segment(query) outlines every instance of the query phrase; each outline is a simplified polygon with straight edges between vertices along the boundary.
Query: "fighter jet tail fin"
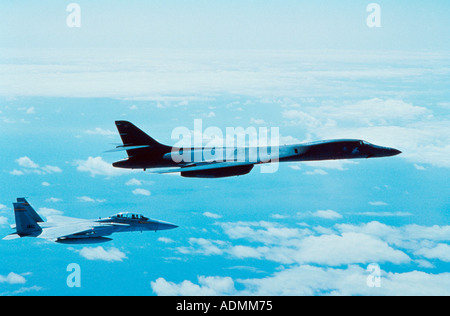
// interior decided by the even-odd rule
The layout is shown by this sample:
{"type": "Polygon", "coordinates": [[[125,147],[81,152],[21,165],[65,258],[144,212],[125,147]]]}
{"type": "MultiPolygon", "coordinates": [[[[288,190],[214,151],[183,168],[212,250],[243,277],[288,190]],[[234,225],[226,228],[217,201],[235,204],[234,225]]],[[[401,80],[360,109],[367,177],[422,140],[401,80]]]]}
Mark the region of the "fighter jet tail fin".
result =
{"type": "Polygon", "coordinates": [[[118,146],[114,149],[112,151],[126,150],[129,157],[137,156],[141,153],[157,150],[170,151],[171,147],[161,144],[130,122],[126,121],[116,121],[115,123],[123,143],[123,145],[118,146]]]}
{"type": "Polygon", "coordinates": [[[38,235],[42,230],[38,223],[39,222],[43,222],[42,218],[37,214],[34,210],[24,198],[18,198],[17,203],[13,203],[15,216],[17,234],[20,236],[38,235]]]}
{"type": "Polygon", "coordinates": [[[21,204],[25,209],[30,216],[37,222],[44,222],[44,221],[38,214],[34,209],[28,202],[25,198],[17,198],[17,203],[21,204]]]}

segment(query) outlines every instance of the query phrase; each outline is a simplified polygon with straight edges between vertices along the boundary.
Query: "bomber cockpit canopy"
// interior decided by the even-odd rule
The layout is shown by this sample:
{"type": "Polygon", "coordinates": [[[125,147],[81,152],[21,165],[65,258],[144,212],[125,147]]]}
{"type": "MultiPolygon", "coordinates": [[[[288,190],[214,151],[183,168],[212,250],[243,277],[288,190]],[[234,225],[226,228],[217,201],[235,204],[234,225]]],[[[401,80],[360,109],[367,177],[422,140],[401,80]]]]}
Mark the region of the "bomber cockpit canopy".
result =
{"type": "Polygon", "coordinates": [[[361,145],[372,145],[372,144],[366,141],[362,140],[361,142],[360,140],[361,145]]]}
{"type": "Polygon", "coordinates": [[[125,212],[123,213],[119,213],[115,215],[112,216],[112,218],[123,219],[130,219],[143,220],[147,220],[149,219],[141,214],[131,213],[125,212]]]}

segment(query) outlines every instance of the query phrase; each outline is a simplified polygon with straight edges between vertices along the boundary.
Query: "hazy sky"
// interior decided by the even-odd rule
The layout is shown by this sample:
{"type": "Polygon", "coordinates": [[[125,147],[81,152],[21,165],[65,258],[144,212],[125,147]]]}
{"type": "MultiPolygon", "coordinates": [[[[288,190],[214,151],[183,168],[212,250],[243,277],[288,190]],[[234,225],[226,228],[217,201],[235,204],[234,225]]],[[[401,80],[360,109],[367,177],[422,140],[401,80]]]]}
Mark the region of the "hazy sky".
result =
{"type": "Polygon", "coordinates": [[[370,13],[365,10],[370,2],[358,0],[330,1],[221,1],[127,1],[126,5],[120,2],[102,1],[78,1],[81,11],[81,28],[69,28],[66,24],[68,1],[3,1],[0,5],[0,15],[2,23],[0,30],[0,42],[2,47],[120,47],[178,48],[201,49],[209,48],[306,49],[312,48],[379,49],[449,49],[447,33],[449,27],[448,14],[450,4],[446,1],[379,1],[381,28],[368,28],[366,21],[370,13]]]}

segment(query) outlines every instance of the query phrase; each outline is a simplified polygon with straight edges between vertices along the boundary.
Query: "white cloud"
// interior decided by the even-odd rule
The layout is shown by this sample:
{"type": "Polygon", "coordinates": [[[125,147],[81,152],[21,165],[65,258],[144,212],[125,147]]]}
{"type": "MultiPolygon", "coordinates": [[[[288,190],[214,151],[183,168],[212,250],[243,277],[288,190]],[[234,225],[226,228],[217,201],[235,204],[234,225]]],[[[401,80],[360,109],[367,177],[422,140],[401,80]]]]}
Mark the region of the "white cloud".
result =
{"type": "MultiPolygon", "coordinates": [[[[225,256],[235,259],[242,259],[249,258],[270,261],[285,265],[306,265],[310,264],[324,266],[363,265],[375,262],[379,264],[388,263],[397,265],[408,264],[416,264],[423,268],[424,258],[448,262],[449,245],[442,243],[450,240],[450,226],[430,226],[408,225],[400,227],[389,226],[375,221],[363,225],[337,224],[330,228],[319,227],[300,229],[287,227],[280,224],[261,221],[262,222],[243,222],[217,223],[228,238],[223,240],[199,238],[189,238],[189,245],[176,248],[183,255],[225,256]]],[[[330,212],[324,212],[325,216],[332,215],[336,215],[330,212]]]]}
{"type": "Polygon", "coordinates": [[[142,181],[135,178],[134,178],[132,179],[131,179],[125,183],[125,185],[130,186],[138,186],[142,185],[142,181]]]}
{"type": "Polygon", "coordinates": [[[239,279],[235,281],[229,277],[217,276],[211,277],[199,276],[196,284],[188,280],[177,283],[166,281],[163,277],[151,282],[151,289],[158,295],[176,295],[180,296],[187,295],[195,296],[204,295],[227,295],[250,296],[281,296],[332,295],[355,296],[381,295],[392,296],[402,295],[406,296],[423,295],[450,295],[450,289],[448,285],[450,281],[450,273],[431,274],[417,271],[398,273],[380,271],[380,287],[370,287],[367,282],[371,275],[365,268],[355,265],[351,265],[345,268],[327,268],[308,265],[298,265],[281,270],[263,278],[257,278],[239,279]]]}
{"type": "Polygon", "coordinates": [[[450,245],[441,243],[440,243],[435,246],[431,248],[427,248],[425,247],[418,250],[415,254],[418,255],[424,256],[425,258],[432,259],[437,259],[446,262],[450,262],[450,245]]]}
{"type": "Polygon", "coordinates": [[[47,166],[42,167],[42,170],[47,173],[61,173],[62,171],[59,167],[55,166],[45,165],[47,166]]]}
{"type": "Polygon", "coordinates": [[[334,220],[337,219],[341,219],[342,217],[342,215],[335,211],[331,210],[318,210],[312,214],[312,216],[321,218],[334,220]]]}
{"type": "Polygon", "coordinates": [[[174,240],[171,239],[166,237],[159,237],[157,240],[164,243],[168,244],[170,243],[174,243],[174,240]]]}
{"type": "Polygon", "coordinates": [[[292,230],[281,232],[282,226],[265,222],[237,222],[219,224],[227,235],[236,241],[243,240],[264,245],[237,245],[219,240],[209,240],[201,238],[189,238],[190,247],[180,247],[184,254],[223,255],[236,259],[270,260],[284,265],[282,270],[271,275],[260,279],[241,279],[234,281],[227,277],[212,277],[217,281],[226,281],[227,286],[223,288],[224,292],[220,292],[217,287],[212,293],[203,281],[206,277],[199,277],[199,285],[186,280],[178,284],[161,278],[152,283],[152,289],[158,295],[209,295],[204,292],[215,295],[394,295],[450,295],[450,273],[435,274],[416,271],[397,273],[380,270],[380,287],[368,287],[367,280],[371,275],[365,266],[374,262],[382,265],[386,262],[398,265],[415,263],[422,268],[426,263],[429,268],[433,267],[420,258],[425,258],[450,262],[450,245],[438,241],[447,241],[450,237],[450,226],[430,226],[408,225],[401,227],[395,227],[375,222],[359,225],[339,224],[322,235],[315,235],[314,231],[306,230],[292,230]],[[330,266],[339,267],[346,264],[346,268],[331,268],[330,266]]]}
{"type": "Polygon", "coordinates": [[[373,201],[369,202],[370,205],[375,206],[385,206],[389,205],[385,202],[381,201],[373,201]]]}
{"type": "Polygon", "coordinates": [[[105,250],[103,247],[99,246],[94,248],[90,247],[84,247],[80,250],[76,250],[81,256],[89,260],[98,260],[111,262],[118,261],[122,261],[127,258],[125,253],[122,252],[118,249],[114,247],[110,248],[109,250],[105,250]]]}
{"type": "Polygon", "coordinates": [[[255,258],[267,260],[283,264],[314,264],[330,266],[336,266],[359,263],[364,264],[374,262],[389,262],[398,264],[411,262],[409,256],[402,252],[391,247],[385,242],[375,237],[369,235],[354,233],[343,233],[342,235],[330,234],[332,235],[308,236],[304,238],[292,238],[282,241],[278,244],[261,246],[254,246],[234,245],[216,240],[208,240],[201,238],[190,238],[189,242],[191,246],[188,248],[179,247],[179,251],[186,254],[193,253],[207,255],[219,255],[226,254],[236,258],[255,258]]]}
{"type": "Polygon", "coordinates": [[[87,196],[80,196],[82,197],[77,197],[77,199],[81,202],[87,202],[91,203],[92,201],[92,203],[96,201],[94,199],[87,196]]]}
{"type": "Polygon", "coordinates": [[[92,130],[88,130],[84,133],[91,135],[95,135],[108,136],[118,135],[116,134],[118,133],[110,130],[107,130],[97,127],[96,128],[92,130]]]}
{"type": "Polygon", "coordinates": [[[0,293],[0,296],[9,296],[9,295],[13,296],[18,295],[29,292],[34,291],[39,291],[43,290],[43,288],[39,286],[32,286],[30,287],[22,287],[19,289],[14,291],[8,292],[0,293]]]}
{"type": "Polygon", "coordinates": [[[261,125],[263,125],[267,123],[263,120],[265,119],[256,119],[252,117],[250,120],[250,124],[261,125]]]}
{"type": "Polygon", "coordinates": [[[13,175],[14,175],[37,174],[47,174],[58,173],[62,172],[61,168],[60,168],[56,166],[47,165],[43,167],[41,167],[27,156],[25,156],[17,159],[16,158],[16,162],[21,168],[22,166],[22,170],[19,170],[15,169],[9,173],[13,175]]]}
{"type": "Polygon", "coordinates": [[[139,195],[150,196],[151,194],[152,193],[148,190],[140,188],[138,188],[134,190],[131,192],[135,195],[139,195]]]}
{"type": "Polygon", "coordinates": [[[3,216],[0,216],[0,225],[6,225],[8,222],[8,218],[3,216]]]}
{"type": "Polygon", "coordinates": [[[22,276],[13,272],[11,272],[6,276],[4,276],[0,275],[0,283],[17,284],[22,284],[26,283],[26,279],[22,276]]]}
{"type": "Polygon", "coordinates": [[[203,215],[204,216],[215,219],[219,219],[223,217],[221,215],[209,212],[204,212],[203,215]]]}
{"type": "Polygon", "coordinates": [[[310,234],[311,232],[307,229],[290,228],[282,226],[281,224],[263,221],[257,222],[237,222],[217,223],[224,231],[227,236],[233,239],[239,239],[243,238],[254,242],[258,242],[266,244],[273,244],[282,243],[291,239],[296,239],[310,234]]]}
{"type": "Polygon", "coordinates": [[[300,110],[295,110],[291,109],[293,110],[286,110],[282,112],[283,117],[290,120],[291,124],[300,125],[305,127],[309,129],[310,128],[318,128],[321,124],[320,120],[317,119],[311,115],[300,110]]]}
{"type": "Polygon", "coordinates": [[[421,248],[421,244],[425,243],[428,248],[437,242],[450,240],[450,226],[440,226],[436,225],[432,226],[423,226],[414,224],[398,227],[391,226],[375,221],[373,221],[368,223],[359,225],[343,224],[336,224],[335,227],[339,232],[355,232],[374,236],[394,246],[402,247],[409,251],[416,251],[421,248]]]}
{"type": "Polygon", "coordinates": [[[227,252],[228,252],[231,256],[239,259],[252,258],[260,259],[263,255],[262,251],[259,251],[262,249],[256,249],[252,247],[240,245],[239,245],[229,248],[227,252]]]}
{"type": "Polygon", "coordinates": [[[401,100],[373,98],[374,99],[363,100],[353,103],[342,105],[338,107],[328,106],[321,108],[321,113],[325,112],[328,113],[327,118],[331,119],[335,119],[340,121],[347,120],[357,121],[360,125],[380,125],[390,123],[388,122],[408,121],[431,114],[427,108],[414,105],[401,100]]]}
{"type": "Polygon", "coordinates": [[[410,262],[410,257],[400,250],[396,250],[391,247],[385,242],[375,237],[363,234],[353,233],[344,233],[341,235],[333,235],[311,236],[304,239],[298,245],[298,253],[294,258],[296,262],[303,263],[312,263],[331,266],[338,266],[344,264],[360,263],[383,262],[391,262],[397,264],[410,262]],[[321,248],[321,252],[316,250],[321,248]]]}
{"type": "Polygon", "coordinates": [[[189,253],[200,253],[207,256],[212,255],[220,255],[224,253],[223,247],[228,243],[218,240],[209,240],[202,238],[189,238],[190,247],[181,247],[177,248],[179,252],[186,254],[189,253]]]}
{"type": "Polygon", "coordinates": [[[63,213],[63,212],[52,208],[42,207],[38,209],[38,213],[45,217],[53,216],[58,215],[62,215],[63,213]]]}
{"type": "Polygon", "coordinates": [[[282,112],[283,117],[289,120],[293,124],[304,126],[311,129],[313,128],[318,129],[337,127],[338,125],[355,126],[368,126],[387,125],[394,122],[398,123],[399,121],[406,122],[432,114],[427,108],[413,105],[400,100],[375,98],[373,99],[363,100],[353,103],[334,105],[329,105],[325,104],[318,107],[305,107],[301,110],[290,109],[282,112]]]}
{"type": "Polygon", "coordinates": [[[16,169],[13,170],[9,173],[12,175],[20,176],[25,174],[24,172],[16,169]]]}
{"type": "Polygon", "coordinates": [[[170,296],[178,295],[181,296],[205,296],[226,295],[233,294],[235,291],[233,280],[229,277],[212,277],[198,276],[198,285],[186,280],[179,284],[167,281],[163,278],[159,278],[155,281],[151,281],[151,286],[154,292],[159,295],[170,296]]]}
{"type": "Polygon", "coordinates": [[[96,202],[101,203],[106,202],[106,200],[104,199],[96,199],[86,196],[80,196],[82,197],[77,197],[77,200],[81,202],[94,203],[96,202]]]}
{"type": "Polygon", "coordinates": [[[19,166],[27,168],[39,168],[39,165],[32,161],[29,157],[25,156],[20,158],[19,157],[16,161],[19,165],[19,166]]]}
{"type": "Polygon", "coordinates": [[[307,171],[303,174],[310,175],[325,175],[329,174],[324,170],[320,169],[315,169],[312,171],[307,171]]]}
{"type": "Polygon", "coordinates": [[[272,213],[271,218],[278,219],[285,219],[290,217],[288,215],[278,214],[273,214],[272,213]]]}
{"type": "Polygon", "coordinates": [[[86,160],[76,160],[75,165],[77,166],[77,170],[81,172],[88,172],[93,177],[100,175],[109,177],[114,176],[118,176],[131,173],[132,171],[114,167],[109,163],[103,160],[103,158],[98,156],[99,157],[90,157],[86,160]]]}

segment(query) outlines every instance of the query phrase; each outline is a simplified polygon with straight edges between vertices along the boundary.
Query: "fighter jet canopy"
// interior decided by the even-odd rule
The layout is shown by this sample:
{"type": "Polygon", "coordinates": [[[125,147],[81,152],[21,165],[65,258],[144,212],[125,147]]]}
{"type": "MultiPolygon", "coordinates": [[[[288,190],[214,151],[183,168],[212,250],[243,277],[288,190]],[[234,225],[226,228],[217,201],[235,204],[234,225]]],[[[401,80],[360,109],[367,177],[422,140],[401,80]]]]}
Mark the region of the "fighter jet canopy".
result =
{"type": "Polygon", "coordinates": [[[126,212],[122,212],[115,215],[111,216],[111,218],[124,219],[133,219],[144,220],[148,220],[148,218],[143,216],[142,214],[138,214],[126,212]]]}

